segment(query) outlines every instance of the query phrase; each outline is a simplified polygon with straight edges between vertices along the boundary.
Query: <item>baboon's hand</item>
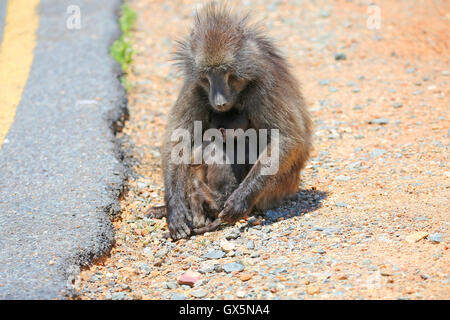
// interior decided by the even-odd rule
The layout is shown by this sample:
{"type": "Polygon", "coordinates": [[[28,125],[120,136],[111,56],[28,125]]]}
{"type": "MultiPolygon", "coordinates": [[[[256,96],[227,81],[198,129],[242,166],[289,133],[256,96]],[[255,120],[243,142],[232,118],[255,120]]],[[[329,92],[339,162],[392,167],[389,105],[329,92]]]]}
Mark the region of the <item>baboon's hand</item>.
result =
{"type": "Polygon", "coordinates": [[[167,207],[165,206],[159,206],[155,207],[151,207],[146,211],[145,216],[149,218],[161,219],[162,218],[167,216],[167,207]]]}
{"type": "Polygon", "coordinates": [[[175,205],[168,205],[167,220],[168,226],[171,238],[175,240],[186,238],[191,234],[191,230],[190,226],[192,223],[192,218],[191,214],[187,208],[182,201],[178,201],[175,205]]]}
{"type": "Polygon", "coordinates": [[[246,215],[251,212],[251,207],[247,198],[243,192],[238,187],[230,196],[225,203],[224,208],[219,214],[220,220],[227,223],[233,223],[240,219],[246,215]]]}

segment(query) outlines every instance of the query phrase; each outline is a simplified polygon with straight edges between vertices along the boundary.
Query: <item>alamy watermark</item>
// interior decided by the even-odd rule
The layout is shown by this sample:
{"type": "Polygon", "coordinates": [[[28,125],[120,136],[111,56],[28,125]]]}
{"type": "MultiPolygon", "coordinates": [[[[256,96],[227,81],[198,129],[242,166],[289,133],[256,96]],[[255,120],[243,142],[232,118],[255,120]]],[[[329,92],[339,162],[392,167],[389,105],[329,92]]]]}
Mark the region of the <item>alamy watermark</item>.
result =
{"type": "Polygon", "coordinates": [[[175,164],[187,164],[198,165],[203,163],[208,164],[250,164],[261,163],[261,175],[272,175],[277,173],[279,168],[279,129],[260,129],[258,130],[251,128],[245,131],[241,129],[217,129],[213,128],[202,131],[202,121],[194,121],[194,129],[192,138],[190,131],[185,129],[178,129],[174,130],[171,136],[171,141],[175,143],[171,151],[171,162],[175,164]]]}
{"type": "Polygon", "coordinates": [[[367,7],[368,20],[367,18],[366,24],[367,28],[371,30],[376,29],[380,29],[381,27],[381,9],[379,6],[375,5],[371,5],[367,7]]]}
{"type": "Polygon", "coordinates": [[[67,7],[66,12],[69,16],[66,20],[66,25],[67,29],[72,30],[77,30],[81,29],[81,10],[79,6],[77,5],[71,5],[67,7]]]}

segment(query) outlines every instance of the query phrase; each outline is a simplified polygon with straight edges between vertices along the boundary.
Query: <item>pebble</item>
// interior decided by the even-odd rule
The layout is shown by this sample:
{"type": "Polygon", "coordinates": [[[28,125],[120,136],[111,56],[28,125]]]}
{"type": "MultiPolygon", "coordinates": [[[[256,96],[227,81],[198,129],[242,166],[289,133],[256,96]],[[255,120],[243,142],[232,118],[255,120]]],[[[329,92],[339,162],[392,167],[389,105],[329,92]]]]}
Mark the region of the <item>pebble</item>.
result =
{"type": "Polygon", "coordinates": [[[196,298],[202,298],[206,296],[207,294],[207,292],[203,290],[199,289],[200,290],[195,290],[190,292],[190,295],[196,298]]]}
{"type": "Polygon", "coordinates": [[[244,298],[246,294],[246,292],[242,290],[238,290],[236,293],[236,296],[239,298],[244,298]]]}
{"type": "Polygon", "coordinates": [[[328,88],[330,93],[331,91],[333,93],[338,91],[338,88],[331,86],[328,88]]]}
{"type": "Polygon", "coordinates": [[[426,232],[416,232],[414,233],[409,235],[405,237],[405,240],[409,243],[414,243],[419,241],[427,237],[428,235],[428,233],[426,232]]]}
{"type": "Polygon", "coordinates": [[[385,118],[378,118],[374,119],[368,121],[369,124],[373,124],[384,125],[389,123],[389,119],[385,118]]]}
{"type": "Polygon", "coordinates": [[[386,150],[380,149],[375,149],[370,152],[370,158],[375,158],[380,156],[386,153],[386,150]]]}
{"type": "Polygon", "coordinates": [[[336,176],[335,181],[343,182],[348,181],[352,178],[351,177],[340,175],[341,176],[336,176]]]}
{"type": "Polygon", "coordinates": [[[145,247],[143,250],[144,255],[148,256],[152,256],[153,252],[152,248],[150,247],[145,247]]]}
{"type": "Polygon", "coordinates": [[[314,286],[308,285],[306,288],[306,292],[310,295],[314,295],[320,293],[320,288],[318,286],[314,286]]]}
{"type": "Polygon", "coordinates": [[[112,300],[125,300],[129,299],[129,296],[124,292],[116,292],[112,294],[111,297],[112,300]]]}
{"type": "Polygon", "coordinates": [[[228,240],[235,239],[239,238],[241,233],[238,228],[234,228],[227,232],[227,235],[226,233],[225,238],[228,240]]]}
{"type": "Polygon", "coordinates": [[[177,280],[180,285],[187,285],[191,286],[191,287],[195,285],[195,283],[201,280],[201,274],[195,271],[193,271],[189,270],[178,278],[178,280],[177,280]]]}
{"type": "Polygon", "coordinates": [[[400,108],[404,105],[403,104],[399,102],[395,102],[394,104],[393,102],[393,107],[396,108],[400,108]]]}
{"type": "Polygon", "coordinates": [[[347,58],[346,54],[342,53],[336,53],[334,56],[335,60],[338,61],[342,60],[346,60],[347,58]]]}
{"type": "Polygon", "coordinates": [[[227,252],[231,251],[235,249],[235,245],[227,240],[226,239],[222,239],[220,242],[220,248],[226,252],[227,252]]]}
{"type": "Polygon", "coordinates": [[[339,207],[347,207],[347,203],[343,202],[335,202],[335,205],[339,207]]]}
{"type": "Polygon", "coordinates": [[[168,281],[166,284],[168,289],[176,289],[178,287],[178,283],[175,281],[168,281]]]}
{"type": "Polygon", "coordinates": [[[171,300],[184,300],[188,298],[183,294],[174,293],[171,297],[171,300]]]}
{"type": "Polygon", "coordinates": [[[319,15],[320,17],[325,18],[330,16],[330,12],[326,10],[322,9],[321,11],[320,9],[319,15]]]}
{"type": "Polygon", "coordinates": [[[247,242],[246,247],[248,249],[254,249],[255,247],[254,242],[255,241],[251,240],[247,242]]]}
{"type": "Polygon", "coordinates": [[[223,270],[228,273],[234,272],[238,272],[243,271],[245,267],[241,264],[240,263],[232,262],[233,263],[228,263],[223,265],[223,270]]]}
{"type": "Polygon", "coordinates": [[[443,242],[444,238],[443,239],[443,234],[439,233],[435,233],[431,234],[428,238],[431,242],[436,243],[438,243],[443,242]]]}
{"type": "Polygon", "coordinates": [[[199,272],[202,273],[211,273],[213,272],[215,268],[215,264],[211,261],[207,261],[203,263],[202,263],[199,269],[199,272]]]}
{"type": "Polygon", "coordinates": [[[312,252],[320,254],[325,254],[326,252],[321,248],[314,248],[312,251],[312,252]]]}
{"type": "Polygon", "coordinates": [[[222,258],[225,254],[226,253],[221,250],[212,250],[202,256],[205,258],[208,259],[218,259],[222,258]]]}
{"type": "Polygon", "coordinates": [[[159,250],[155,255],[156,258],[160,258],[166,256],[169,251],[167,248],[163,248],[159,250]]]}
{"type": "Polygon", "coordinates": [[[253,274],[249,273],[242,273],[240,276],[240,280],[244,282],[250,280],[253,276],[253,274]]]}

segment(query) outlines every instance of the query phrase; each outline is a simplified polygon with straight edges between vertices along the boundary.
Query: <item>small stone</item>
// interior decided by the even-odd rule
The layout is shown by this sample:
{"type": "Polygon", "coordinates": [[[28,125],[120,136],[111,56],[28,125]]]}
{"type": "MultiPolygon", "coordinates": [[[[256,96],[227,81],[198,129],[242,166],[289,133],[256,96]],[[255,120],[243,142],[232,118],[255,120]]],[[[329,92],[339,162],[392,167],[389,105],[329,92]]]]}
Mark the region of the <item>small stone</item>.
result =
{"type": "Polygon", "coordinates": [[[200,280],[201,280],[201,274],[197,272],[189,270],[178,278],[178,280],[177,280],[180,285],[187,285],[192,286],[196,285],[194,284],[200,280]]]}
{"type": "Polygon", "coordinates": [[[240,280],[244,282],[250,280],[253,276],[253,274],[249,273],[242,273],[240,276],[240,280]]]}
{"type": "Polygon", "coordinates": [[[111,299],[114,300],[125,300],[129,298],[127,294],[124,292],[116,292],[112,294],[111,299]]]}
{"type": "Polygon", "coordinates": [[[331,81],[328,79],[323,79],[325,80],[320,80],[319,83],[319,85],[323,86],[328,85],[331,81]]]}
{"type": "Polygon", "coordinates": [[[187,298],[184,294],[180,294],[176,293],[171,296],[171,300],[185,300],[187,298]]]}
{"type": "Polygon", "coordinates": [[[255,245],[253,240],[251,240],[247,242],[246,247],[247,249],[251,250],[255,248],[255,245]]]}
{"type": "Polygon", "coordinates": [[[385,118],[375,118],[377,119],[369,120],[369,122],[367,123],[372,124],[384,125],[389,123],[389,119],[385,118]]]}
{"type": "Polygon", "coordinates": [[[310,295],[314,295],[320,293],[320,288],[318,286],[308,285],[306,288],[306,292],[310,295]]]}
{"type": "Polygon", "coordinates": [[[153,252],[152,248],[150,247],[145,247],[143,250],[144,255],[148,256],[152,256],[153,252]]]}
{"type": "Polygon", "coordinates": [[[370,158],[375,158],[380,156],[386,153],[386,151],[382,149],[375,149],[370,152],[370,158]]]}
{"type": "Polygon", "coordinates": [[[202,264],[199,269],[200,272],[203,273],[212,273],[214,270],[215,266],[213,262],[211,261],[207,261],[203,263],[202,264]]]}
{"type": "Polygon", "coordinates": [[[330,16],[330,12],[326,10],[322,9],[321,11],[320,9],[319,15],[320,17],[325,18],[330,16]]]}
{"type": "Polygon", "coordinates": [[[346,60],[347,58],[346,54],[342,53],[336,53],[334,56],[335,60],[338,61],[342,60],[346,60]]]}
{"type": "Polygon", "coordinates": [[[190,295],[196,298],[202,298],[206,296],[207,294],[207,292],[203,290],[199,289],[200,290],[195,290],[191,292],[190,291],[190,295]]]}
{"type": "Polygon", "coordinates": [[[226,253],[221,250],[212,250],[202,256],[205,258],[208,259],[218,259],[222,258],[225,254],[226,253]]]}
{"type": "Polygon", "coordinates": [[[239,298],[243,298],[244,296],[245,298],[246,292],[242,290],[238,290],[236,293],[236,296],[239,298]]]}
{"type": "Polygon", "coordinates": [[[240,236],[240,232],[238,228],[234,228],[230,230],[225,236],[225,237],[227,240],[236,239],[240,236]]]}
{"type": "Polygon", "coordinates": [[[133,292],[132,295],[132,299],[135,300],[142,300],[143,297],[141,293],[137,292],[133,292]]]}
{"type": "Polygon", "coordinates": [[[439,233],[434,233],[429,236],[429,240],[433,243],[438,243],[443,242],[444,239],[443,234],[439,233]]]}
{"type": "Polygon", "coordinates": [[[343,182],[348,181],[351,179],[350,177],[341,175],[340,176],[336,176],[335,181],[343,182]]]}
{"type": "Polygon", "coordinates": [[[339,207],[347,207],[347,203],[343,202],[336,202],[335,205],[339,207]]]}
{"type": "Polygon", "coordinates": [[[168,289],[176,289],[178,287],[178,283],[175,281],[169,281],[168,283],[167,281],[167,285],[166,283],[168,289]]]}
{"type": "Polygon", "coordinates": [[[222,239],[220,242],[220,246],[223,251],[227,252],[231,251],[235,249],[235,245],[227,240],[226,239],[222,239]]]}
{"type": "Polygon", "coordinates": [[[429,235],[428,234],[427,232],[418,232],[411,234],[405,237],[405,240],[409,243],[414,243],[420,241],[420,240],[425,238],[429,235]]]}
{"type": "Polygon", "coordinates": [[[233,257],[237,254],[236,253],[233,249],[232,251],[230,251],[225,255],[228,257],[233,257]]]}
{"type": "Polygon", "coordinates": [[[170,251],[166,248],[163,248],[159,250],[155,255],[156,258],[160,258],[165,256],[170,251]]]}
{"type": "Polygon", "coordinates": [[[314,253],[323,254],[327,253],[321,248],[314,248],[312,251],[314,253]]]}
{"type": "Polygon", "coordinates": [[[402,103],[396,102],[394,104],[393,102],[393,107],[396,108],[400,108],[404,105],[402,103]]]}
{"type": "Polygon", "coordinates": [[[328,88],[330,93],[331,91],[333,93],[338,91],[338,88],[331,86],[328,88]]]}
{"type": "Polygon", "coordinates": [[[234,272],[238,272],[243,271],[245,267],[241,264],[240,263],[232,262],[233,263],[228,263],[223,265],[223,270],[228,273],[234,272]]]}
{"type": "Polygon", "coordinates": [[[347,280],[348,278],[349,277],[345,274],[340,274],[336,276],[337,280],[347,280]]]}

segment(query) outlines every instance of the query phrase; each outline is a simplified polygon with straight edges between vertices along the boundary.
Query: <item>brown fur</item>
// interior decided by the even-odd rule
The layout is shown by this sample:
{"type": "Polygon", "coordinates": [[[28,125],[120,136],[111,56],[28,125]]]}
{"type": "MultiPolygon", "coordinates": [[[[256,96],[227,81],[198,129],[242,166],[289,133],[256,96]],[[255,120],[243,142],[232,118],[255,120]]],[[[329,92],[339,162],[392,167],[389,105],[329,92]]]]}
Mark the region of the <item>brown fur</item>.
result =
{"type": "Polygon", "coordinates": [[[254,207],[267,208],[282,199],[295,193],[299,184],[299,173],[310,155],[312,127],[310,119],[297,81],[290,72],[286,62],[269,38],[258,28],[249,24],[246,17],[240,17],[225,7],[213,3],[206,6],[197,16],[193,30],[189,38],[179,43],[176,60],[184,75],[184,84],[175,104],[170,111],[163,148],[163,169],[165,183],[168,225],[171,236],[175,239],[187,237],[196,229],[189,206],[187,188],[190,176],[190,165],[177,165],[170,162],[170,154],[175,142],[170,141],[171,133],[178,128],[183,128],[193,132],[194,120],[201,121],[205,130],[210,127],[210,116],[214,109],[221,111],[226,110],[215,104],[216,91],[214,81],[218,81],[217,89],[225,98],[227,110],[232,109],[246,112],[253,129],[278,129],[280,133],[280,169],[275,175],[261,175],[261,160],[257,161],[245,178],[228,198],[219,216],[221,221],[231,223],[251,212],[254,207]]]}

